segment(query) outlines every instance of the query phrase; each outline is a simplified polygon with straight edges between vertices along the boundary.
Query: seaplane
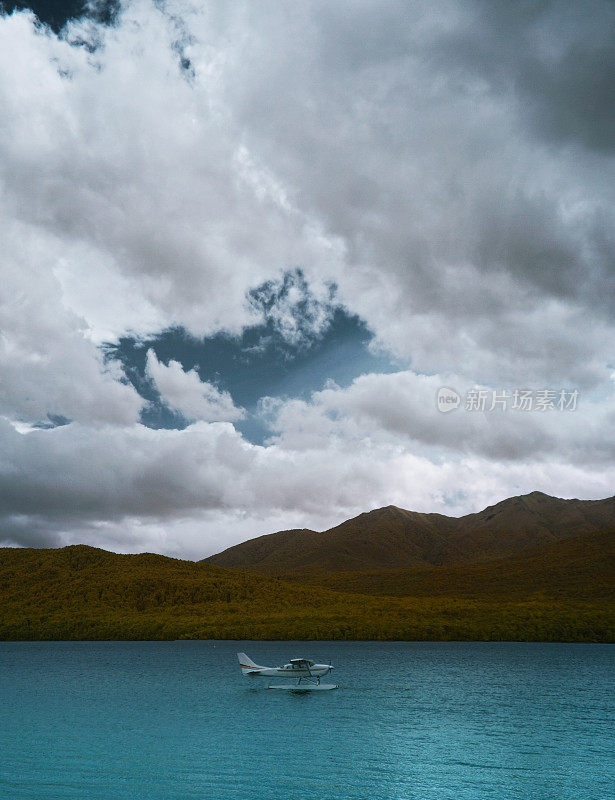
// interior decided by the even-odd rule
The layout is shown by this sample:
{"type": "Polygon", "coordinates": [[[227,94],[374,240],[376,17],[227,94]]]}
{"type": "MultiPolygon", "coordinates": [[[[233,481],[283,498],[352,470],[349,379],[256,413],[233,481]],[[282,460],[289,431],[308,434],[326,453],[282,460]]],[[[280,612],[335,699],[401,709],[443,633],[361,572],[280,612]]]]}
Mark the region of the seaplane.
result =
{"type": "Polygon", "coordinates": [[[266,688],[296,691],[329,690],[338,688],[338,684],[327,684],[321,683],[321,678],[328,674],[333,668],[331,664],[320,664],[305,658],[295,658],[283,665],[276,667],[259,666],[244,653],[237,653],[238,658],[241,669],[243,675],[267,677],[280,677],[296,679],[296,683],[271,685],[266,688]]]}

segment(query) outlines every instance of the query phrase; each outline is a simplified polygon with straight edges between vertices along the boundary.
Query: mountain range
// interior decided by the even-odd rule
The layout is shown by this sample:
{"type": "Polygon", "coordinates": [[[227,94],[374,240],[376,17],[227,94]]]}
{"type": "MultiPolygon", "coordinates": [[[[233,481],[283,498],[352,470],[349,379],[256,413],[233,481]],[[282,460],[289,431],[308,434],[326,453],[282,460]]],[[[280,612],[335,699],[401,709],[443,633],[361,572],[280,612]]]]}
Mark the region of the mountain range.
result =
{"type": "Polygon", "coordinates": [[[152,554],[122,555],[79,544],[58,549],[0,548],[0,639],[325,639],[494,640],[615,642],[615,498],[593,501],[563,500],[535,492],[524,496],[510,498],[480,512],[458,518],[413,512],[390,506],[359,515],[327,531],[289,530],[255,538],[197,563],[152,554]]]}
{"type": "Polygon", "coordinates": [[[301,529],[288,530],[258,537],[229,548],[203,561],[214,565],[289,578],[306,577],[332,573],[365,572],[422,567],[449,567],[510,558],[566,540],[615,530],[615,497],[599,500],[559,499],[537,491],[526,495],[509,498],[477,513],[455,518],[433,513],[420,513],[389,506],[364,513],[323,532],[301,529]]]}

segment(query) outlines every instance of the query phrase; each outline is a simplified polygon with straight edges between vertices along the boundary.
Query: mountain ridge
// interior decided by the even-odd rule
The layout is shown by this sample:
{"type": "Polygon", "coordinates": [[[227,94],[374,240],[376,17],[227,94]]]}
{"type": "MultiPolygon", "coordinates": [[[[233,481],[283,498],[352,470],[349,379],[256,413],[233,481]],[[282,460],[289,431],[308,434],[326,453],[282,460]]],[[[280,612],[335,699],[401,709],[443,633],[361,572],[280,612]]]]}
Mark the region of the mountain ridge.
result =
{"type": "Polygon", "coordinates": [[[443,566],[510,557],[520,552],[555,541],[585,534],[599,533],[615,527],[615,496],[593,501],[557,498],[536,491],[528,494],[507,498],[478,512],[455,518],[440,514],[410,511],[391,505],[363,513],[323,532],[306,529],[293,529],[260,536],[234,546],[207,558],[203,562],[219,566],[285,577],[297,577],[323,572],[332,573],[353,572],[421,566],[443,566]]]}
{"type": "Polygon", "coordinates": [[[151,553],[117,554],[83,544],[56,549],[0,548],[0,639],[291,639],[486,640],[615,642],[615,498],[595,501],[564,500],[533,493],[497,503],[475,514],[454,518],[388,506],[358,515],[325,532],[293,529],[256,538],[228,551],[235,568],[210,563],[185,561],[151,553]]]}

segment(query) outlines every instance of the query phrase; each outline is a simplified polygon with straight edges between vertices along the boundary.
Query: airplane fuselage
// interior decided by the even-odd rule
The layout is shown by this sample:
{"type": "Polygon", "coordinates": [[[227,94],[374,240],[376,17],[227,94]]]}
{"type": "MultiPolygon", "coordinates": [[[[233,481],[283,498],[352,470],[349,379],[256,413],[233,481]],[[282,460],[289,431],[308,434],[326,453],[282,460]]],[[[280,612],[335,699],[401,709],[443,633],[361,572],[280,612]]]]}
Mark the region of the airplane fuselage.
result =
{"type": "Polygon", "coordinates": [[[310,677],[322,677],[329,673],[331,669],[329,665],[321,664],[315,664],[308,669],[289,664],[278,667],[263,667],[256,670],[248,668],[243,672],[246,674],[257,674],[266,677],[285,677],[289,678],[310,677]]]}
{"type": "Polygon", "coordinates": [[[306,678],[310,678],[319,679],[329,673],[333,667],[329,664],[320,664],[307,659],[295,659],[283,665],[276,667],[272,667],[262,666],[255,663],[244,653],[237,653],[242,673],[245,675],[253,675],[265,677],[306,678]]]}

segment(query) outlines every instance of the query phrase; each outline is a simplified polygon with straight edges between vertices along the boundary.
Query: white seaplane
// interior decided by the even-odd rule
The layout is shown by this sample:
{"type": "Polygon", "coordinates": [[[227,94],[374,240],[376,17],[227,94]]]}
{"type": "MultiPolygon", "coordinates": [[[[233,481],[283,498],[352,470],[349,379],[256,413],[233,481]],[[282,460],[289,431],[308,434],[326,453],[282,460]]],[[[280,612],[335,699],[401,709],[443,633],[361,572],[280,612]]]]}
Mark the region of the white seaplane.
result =
{"type": "Polygon", "coordinates": [[[269,685],[268,689],[278,689],[299,691],[330,690],[338,688],[338,684],[322,684],[320,679],[329,673],[333,668],[331,664],[319,664],[311,660],[303,658],[296,658],[279,667],[266,667],[257,665],[244,653],[237,653],[241,670],[243,675],[267,677],[280,677],[296,679],[296,683],[277,685],[269,685]]]}

